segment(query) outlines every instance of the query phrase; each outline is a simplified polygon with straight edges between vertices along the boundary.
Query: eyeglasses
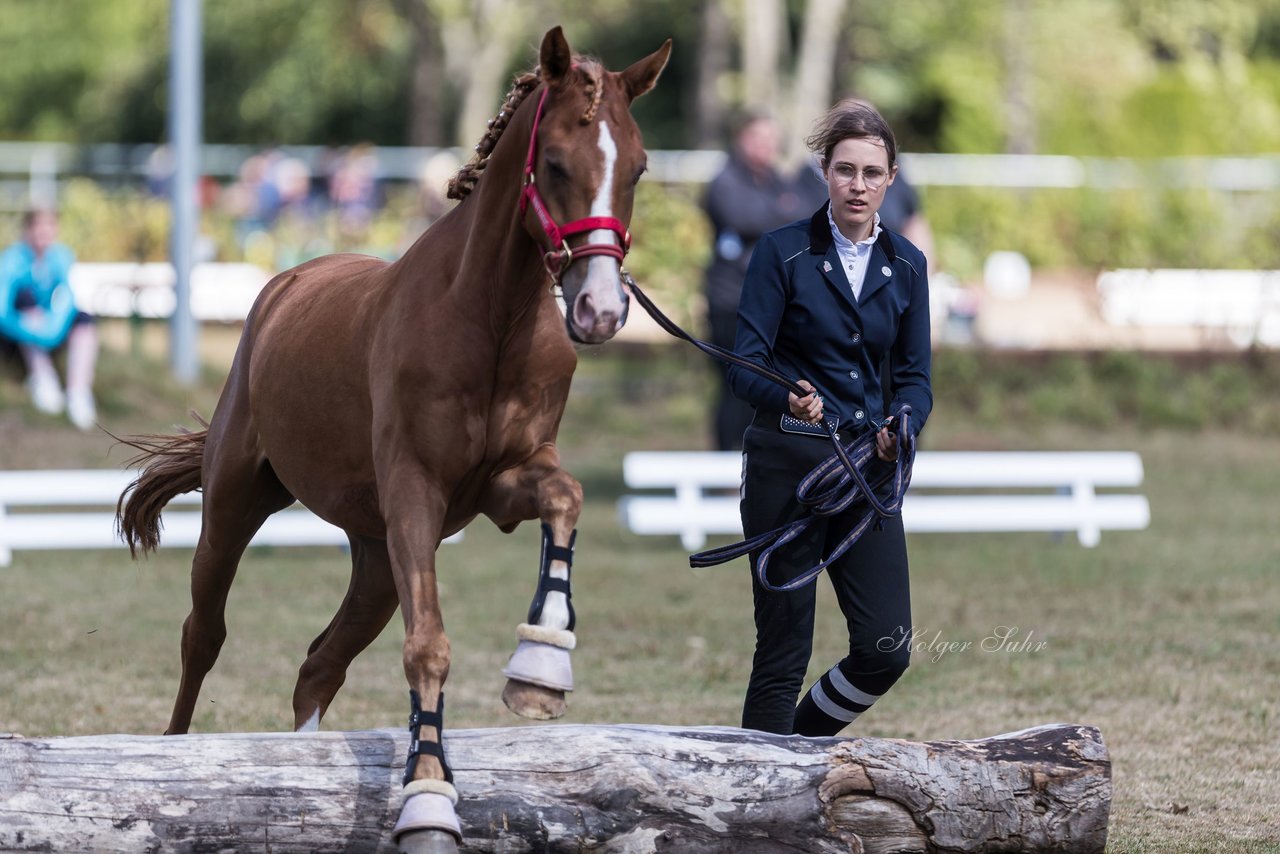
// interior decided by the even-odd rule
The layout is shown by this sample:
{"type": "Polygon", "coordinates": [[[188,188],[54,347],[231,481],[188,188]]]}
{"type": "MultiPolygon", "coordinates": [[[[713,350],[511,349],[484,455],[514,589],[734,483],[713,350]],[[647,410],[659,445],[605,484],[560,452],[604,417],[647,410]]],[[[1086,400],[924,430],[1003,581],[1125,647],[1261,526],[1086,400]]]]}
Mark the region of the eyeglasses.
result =
{"type": "Polygon", "coordinates": [[[839,185],[851,185],[861,173],[863,183],[868,190],[877,190],[884,184],[889,175],[888,171],[879,167],[868,167],[860,172],[857,168],[847,163],[840,163],[830,167],[830,176],[832,181],[839,185]]]}

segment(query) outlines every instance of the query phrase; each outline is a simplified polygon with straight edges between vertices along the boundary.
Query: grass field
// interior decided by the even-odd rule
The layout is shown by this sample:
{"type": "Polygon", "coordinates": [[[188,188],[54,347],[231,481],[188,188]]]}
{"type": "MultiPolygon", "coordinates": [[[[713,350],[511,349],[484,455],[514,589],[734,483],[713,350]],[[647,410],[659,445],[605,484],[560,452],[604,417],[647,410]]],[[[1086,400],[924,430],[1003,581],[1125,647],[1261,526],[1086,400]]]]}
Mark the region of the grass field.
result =
{"type": "MultiPolygon", "coordinates": [[[[1059,720],[1099,726],[1113,758],[1115,783],[1109,851],[1280,851],[1280,559],[1273,494],[1280,467],[1280,438],[1245,433],[1034,428],[976,422],[942,391],[925,437],[930,449],[1125,449],[1142,451],[1153,520],[1147,531],[1105,533],[1096,550],[1044,535],[924,535],[911,538],[914,619],[921,644],[903,681],[851,730],[859,734],[920,740],[981,737],[1059,720]],[[1003,627],[1031,647],[1022,651],[982,649],[1003,627]],[[972,646],[939,654],[945,643],[972,646]]],[[[615,522],[623,453],[636,449],[703,447],[708,371],[700,361],[679,356],[621,359],[607,350],[585,353],[561,437],[562,455],[587,488],[574,583],[580,638],[568,721],[736,725],[753,643],[745,561],[714,570],[691,571],[677,540],[629,536],[615,522]]],[[[0,729],[34,736],[163,730],[178,679],[178,631],[188,609],[188,552],[165,552],[136,564],[124,552],[22,553],[0,575],[0,729]]],[[[293,679],[309,641],[325,625],[346,588],[347,562],[338,549],[252,550],[242,567],[228,607],[229,640],[204,689],[194,727],[198,731],[288,729],[293,679]]],[[[460,544],[441,547],[440,583],[455,660],[447,691],[450,727],[517,725],[499,701],[504,664],[536,579],[537,529],[531,524],[506,537],[481,520],[460,544]]],[[[21,388],[11,378],[0,383],[0,468],[118,465],[125,455],[101,435],[84,436],[24,409],[21,388]]],[[[181,420],[188,405],[209,412],[214,388],[185,392],[162,381],[163,368],[107,353],[103,366],[103,424],[114,432],[154,431],[181,420]]],[[[397,620],[355,664],[324,725],[335,730],[402,725],[407,711],[397,620]]],[[[842,622],[824,579],[813,675],[842,656],[842,622]]]]}

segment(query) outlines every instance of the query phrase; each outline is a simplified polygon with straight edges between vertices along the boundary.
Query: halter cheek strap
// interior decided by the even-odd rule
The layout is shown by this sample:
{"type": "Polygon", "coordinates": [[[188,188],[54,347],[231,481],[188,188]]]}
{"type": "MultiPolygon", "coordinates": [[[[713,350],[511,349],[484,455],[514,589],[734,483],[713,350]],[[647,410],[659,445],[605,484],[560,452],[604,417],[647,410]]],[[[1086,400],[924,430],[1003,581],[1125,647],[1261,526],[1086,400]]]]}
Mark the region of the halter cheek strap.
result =
{"type": "Polygon", "coordinates": [[[541,238],[536,234],[532,235],[544,249],[543,261],[549,274],[556,283],[576,258],[600,255],[614,257],[621,263],[630,249],[631,235],[622,221],[613,217],[584,217],[562,225],[557,224],[536,186],[535,173],[538,133],[549,90],[544,86],[534,119],[524,171],[524,182],[518,207],[522,215],[532,207],[542,233],[541,238]],[[587,243],[572,249],[566,241],[568,237],[596,230],[607,230],[617,235],[620,243],[587,243]]]}

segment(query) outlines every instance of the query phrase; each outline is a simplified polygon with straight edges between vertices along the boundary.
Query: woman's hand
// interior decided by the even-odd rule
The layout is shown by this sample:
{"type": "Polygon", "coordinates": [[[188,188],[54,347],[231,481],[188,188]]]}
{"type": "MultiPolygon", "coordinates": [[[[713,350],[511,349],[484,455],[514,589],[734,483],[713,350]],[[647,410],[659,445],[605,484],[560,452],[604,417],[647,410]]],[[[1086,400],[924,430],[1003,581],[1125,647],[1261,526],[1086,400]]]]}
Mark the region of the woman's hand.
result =
{"type": "Polygon", "coordinates": [[[890,426],[894,418],[890,417],[876,434],[877,454],[882,461],[891,463],[896,461],[899,454],[897,433],[890,432],[890,426]]]}
{"type": "Polygon", "coordinates": [[[789,393],[788,400],[791,414],[798,419],[811,423],[821,423],[823,415],[823,403],[821,398],[816,394],[813,386],[805,380],[799,380],[797,384],[803,389],[809,392],[805,397],[798,397],[793,393],[789,393]]]}

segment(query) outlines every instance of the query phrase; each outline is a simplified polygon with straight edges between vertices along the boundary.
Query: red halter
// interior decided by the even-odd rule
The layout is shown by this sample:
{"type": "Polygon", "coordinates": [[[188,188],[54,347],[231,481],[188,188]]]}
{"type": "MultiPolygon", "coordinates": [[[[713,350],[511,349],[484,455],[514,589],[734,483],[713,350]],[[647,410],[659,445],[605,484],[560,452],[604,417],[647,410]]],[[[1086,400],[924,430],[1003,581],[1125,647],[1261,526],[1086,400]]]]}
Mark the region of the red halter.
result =
{"type": "Polygon", "coordinates": [[[575,259],[595,255],[606,255],[616,258],[621,263],[630,248],[631,237],[624,223],[613,217],[585,217],[560,226],[555,221],[536,187],[534,174],[536,159],[538,131],[548,92],[544,87],[535,115],[524,173],[524,183],[518,208],[523,215],[531,204],[546,239],[534,238],[544,249],[543,262],[555,284],[575,259]],[[621,245],[610,243],[587,243],[572,250],[566,241],[569,236],[599,229],[609,230],[618,236],[621,245]]]}

